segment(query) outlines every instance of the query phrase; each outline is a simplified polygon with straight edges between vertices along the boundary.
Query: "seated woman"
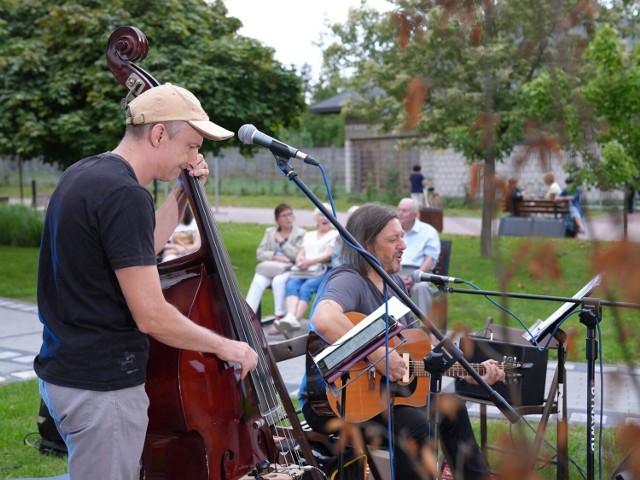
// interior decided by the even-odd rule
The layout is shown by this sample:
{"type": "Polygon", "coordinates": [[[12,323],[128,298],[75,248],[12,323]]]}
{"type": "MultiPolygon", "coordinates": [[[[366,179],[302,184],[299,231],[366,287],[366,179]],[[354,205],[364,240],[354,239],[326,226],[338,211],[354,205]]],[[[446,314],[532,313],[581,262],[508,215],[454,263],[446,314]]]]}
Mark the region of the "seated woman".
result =
{"type": "Polygon", "coordinates": [[[507,182],[507,187],[505,195],[505,200],[506,210],[510,212],[512,215],[516,215],[516,204],[524,200],[529,197],[528,192],[522,190],[518,185],[518,180],[514,178],[509,178],[507,182]]]}
{"type": "Polygon", "coordinates": [[[333,249],[338,233],[320,210],[316,208],[314,215],[317,230],[306,233],[300,249],[296,257],[296,261],[286,285],[286,304],[287,314],[280,320],[274,321],[274,325],[285,337],[289,338],[294,330],[298,330],[301,326],[300,321],[304,316],[311,298],[318,288],[330,266],[333,249]]]}
{"type": "Polygon", "coordinates": [[[162,262],[168,261],[197,251],[201,245],[201,238],[191,209],[188,205],[182,217],[181,221],[177,226],[162,252],[162,262]]]}
{"type": "Polygon", "coordinates": [[[561,193],[561,188],[555,180],[555,176],[553,172],[549,171],[543,177],[543,181],[548,188],[547,192],[545,194],[544,199],[549,200],[554,200],[556,196],[561,193]]]}
{"type": "MultiPolygon", "coordinates": [[[[267,228],[263,237],[257,249],[256,256],[259,263],[248,291],[246,300],[253,311],[257,312],[264,290],[271,285],[273,290],[274,300],[274,313],[277,320],[285,315],[285,289],[290,267],[292,267],[302,243],[306,231],[300,227],[294,226],[294,216],[292,208],[288,205],[283,203],[275,208],[275,219],[277,226],[267,228]]],[[[278,334],[278,330],[273,330],[268,333],[278,334]]]]}

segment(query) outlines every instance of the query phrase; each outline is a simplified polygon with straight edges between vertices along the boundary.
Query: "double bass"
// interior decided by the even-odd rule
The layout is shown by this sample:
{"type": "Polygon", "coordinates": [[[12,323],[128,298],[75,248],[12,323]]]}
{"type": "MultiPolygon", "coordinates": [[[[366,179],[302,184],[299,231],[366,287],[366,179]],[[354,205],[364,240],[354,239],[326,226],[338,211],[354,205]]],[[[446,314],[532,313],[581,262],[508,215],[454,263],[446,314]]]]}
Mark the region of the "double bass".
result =
{"type": "MultiPolygon", "coordinates": [[[[202,185],[185,171],[180,176],[202,238],[201,247],[196,253],[158,265],[165,299],[194,322],[223,336],[248,343],[259,354],[258,368],[241,380],[233,366],[210,354],[173,348],[151,339],[146,388],[150,402],[148,427],[143,454],[143,475],[145,479],[167,479],[212,480],[261,478],[284,479],[302,478],[306,471],[318,479],[315,468],[313,456],[276,365],[269,353],[262,329],[241,295],[233,270],[202,185]]],[[[133,62],[146,58],[149,44],[143,32],[132,26],[116,28],[109,39],[106,52],[108,65],[115,78],[128,89],[127,98],[134,97],[160,83],[133,62]]]]}

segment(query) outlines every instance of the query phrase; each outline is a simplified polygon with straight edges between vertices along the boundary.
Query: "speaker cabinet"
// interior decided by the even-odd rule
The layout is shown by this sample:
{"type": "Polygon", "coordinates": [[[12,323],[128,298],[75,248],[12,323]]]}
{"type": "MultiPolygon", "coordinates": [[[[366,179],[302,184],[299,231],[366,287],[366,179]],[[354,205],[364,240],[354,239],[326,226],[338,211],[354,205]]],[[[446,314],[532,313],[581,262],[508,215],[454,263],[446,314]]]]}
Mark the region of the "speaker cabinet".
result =
{"type": "MultiPolygon", "coordinates": [[[[462,341],[460,346],[464,353],[466,359],[471,363],[479,363],[488,359],[494,359],[500,362],[506,361],[505,373],[507,377],[505,382],[498,382],[491,386],[513,406],[541,405],[544,401],[545,386],[548,357],[548,350],[540,351],[533,346],[511,343],[471,335],[472,342],[462,341]],[[520,367],[509,368],[508,363],[514,363],[520,367]]],[[[489,397],[483,388],[478,385],[468,383],[461,379],[455,379],[455,391],[460,395],[489,401],[489,397]]]]}

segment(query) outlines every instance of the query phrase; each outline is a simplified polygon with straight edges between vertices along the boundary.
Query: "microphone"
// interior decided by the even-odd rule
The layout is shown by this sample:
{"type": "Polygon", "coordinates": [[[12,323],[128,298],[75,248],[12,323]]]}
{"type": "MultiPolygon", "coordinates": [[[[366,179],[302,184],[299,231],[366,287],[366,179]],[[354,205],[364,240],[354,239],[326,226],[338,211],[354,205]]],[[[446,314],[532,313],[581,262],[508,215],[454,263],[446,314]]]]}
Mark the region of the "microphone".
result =
{"type": "Polygon", "coordinates": [[[423,272],[420,270],[415,270],[412,275],[412,279],[414,283],[423,282],[431,282],[435,284],[454,283],[464,283],[464,280],[454,277],[450,277],[444,276],[428,273],[423,272]]]}
{"type": "Polygon", "coordinates": [[[274,154],[299,159],[310,165],[319,166],[318,162],[309,155],[295,148],[281,142],[261,132],[252,124],[246,124],[241,126],[238,132],[238,136],[242,143],[247,144],[255,144],[268,149],[274,154]]]}

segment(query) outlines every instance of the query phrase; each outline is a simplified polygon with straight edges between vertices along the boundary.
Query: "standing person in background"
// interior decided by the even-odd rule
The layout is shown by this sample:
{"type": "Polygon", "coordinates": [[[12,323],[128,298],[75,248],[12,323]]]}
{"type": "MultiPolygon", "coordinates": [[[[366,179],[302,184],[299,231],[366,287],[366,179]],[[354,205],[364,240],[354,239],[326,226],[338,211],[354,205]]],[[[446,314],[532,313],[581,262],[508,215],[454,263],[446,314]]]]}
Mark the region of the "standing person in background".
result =
{"type": "Polygon", "coordinates": [[[634,213],[635,209],[635,202],[636,188],[632,185],[627,185],[625,196],[625,205],[628,214],[634,213]]]}
{"type": "MultiPolygon", "coordinates": [[[[274,313],[276,320],[280,320],[286,313],[285,300],[285,294],[286,284],[290,274],[290,269],[293,265],[306,233],[304,229],[294,225],[295,216],[292,209],[289,205],[282,203],[275,208],[274,215],[277,226],[267,228],[263,237],[257,249],[256,257],[259,262],[246,297],[247,302],[254,312],[257,312],[265,289],[271,285],[274,298],[274,313]]],[[[276,335],[280,332],[272,326],[267,333],[276,335]]]]}
{"type": "Polygon", "coordinates": [[[425,204],[424,188],[428,182],[421,173],[421,165],[414,165],[412,169],[413,173],[410,175],[409,179],[411,187],[411,197],[417,204],[420,207],[424,206],[425,204]]]}
{"type": "MultiPolygon", "coordinates": [[[[280,320],[273,321],[275,326],[288,339],[294,330],[298,330],[301,326],[300,321],[304,316],[311,298],[318,288],[330,266],[333,249],[338,233],[320,210],[316,208],[313,213],[317,229],[306,233],[303,240],[302,245],[296,257],[295,265],[292,270],[286,286],[286,304],[287,314],[280,320]]],[[[324,205],[330,210],[330,205],[324,205]]]]}
{"type": "Polygon", "coordinates": [[[545,184],[548,188],[543,199],[548,200],[554,200],[557,195],[560,194],[561,190],[562,190],[558,183],[555,181],[555,177],[553,172],[549,171],[543,176],[543,180],[545,184]]]}
{"type": "Polygon", "coordinates": [[[412,198],[405,198],[400,201],[397,208],[397,216],[404,232],[404,240],[407,246],[402,258],[400,275],[403,279],[413,301],[420,309],[424,313],[428,315],[430,311],[433,298],[434,290],[429,282],[423,282],[413,283],[412,274],[417,270],[428,273],[432,271],[436,265],[440,254],[441,244],[438,232],[434,227],[418,219],[419,207],[412,198]]]}
{"type": "Polygon", "coordinates": [[[39,378],[40,393],[67,447],[70,479],[139,479],[140,463],[147,429],[149,400],[145,388],[150,336],[171,347],[213,354],[221,360],[238,364],[238,375],[243,378],[257,366],[258,355],[248,344],[225,338],[193,322],[167,301],[163,295],[156,260],[187,206],[187,196],[179,182],[156,212],[147,186],[152,180],[175,181],[185,168],[193,177],[208,176],[208,166],[199,152],[204,138],[220,141],[232,137],[233,133],[211,122],[194,95],[183,88],[167,84],[143,92],[126,106],[126,131],[115,150],[84,158],[67,169],[58,183],[47,208],[40,251],[37,290],[39,317],[44,326],[42,346],[34,361],[34,369],[39,378]]]}

